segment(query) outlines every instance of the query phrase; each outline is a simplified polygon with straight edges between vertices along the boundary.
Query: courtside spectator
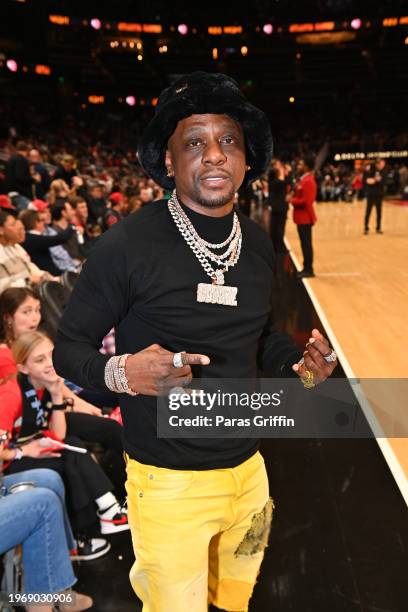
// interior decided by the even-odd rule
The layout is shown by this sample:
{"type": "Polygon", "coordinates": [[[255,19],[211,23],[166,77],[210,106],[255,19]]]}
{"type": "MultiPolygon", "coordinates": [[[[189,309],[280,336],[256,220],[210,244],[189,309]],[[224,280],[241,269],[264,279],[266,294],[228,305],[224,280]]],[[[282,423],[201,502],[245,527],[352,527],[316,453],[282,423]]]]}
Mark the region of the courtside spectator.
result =
{"type": "Polygon", "coordinates": [[[60,268],[55,264],[50,251],[51,247],[64,244],[75,234],[74,228],[70,225],[62,232],[52,235],[44,235],[46,225],[43,217],[39,212],[31,210],[25,210],[20,213],[20,218],[24,225],[26,232],[25,239],[22,244],[22,246],[30,256],[33,262],[40,268],[47,271],[54,276],[60,276],[64,270],[60,268]]]}
{"type": "Polygon", "coordinates": [[[0,293],[7,287],[22,287],[32,284],[37,284],[44,280],[53,278],[47,271],[38,267],[31,259],[29,255],[19,243],[23,242],[25,238],[25,229],[23,223],[12,214],[5,211],[0,211],[0,293]]]}

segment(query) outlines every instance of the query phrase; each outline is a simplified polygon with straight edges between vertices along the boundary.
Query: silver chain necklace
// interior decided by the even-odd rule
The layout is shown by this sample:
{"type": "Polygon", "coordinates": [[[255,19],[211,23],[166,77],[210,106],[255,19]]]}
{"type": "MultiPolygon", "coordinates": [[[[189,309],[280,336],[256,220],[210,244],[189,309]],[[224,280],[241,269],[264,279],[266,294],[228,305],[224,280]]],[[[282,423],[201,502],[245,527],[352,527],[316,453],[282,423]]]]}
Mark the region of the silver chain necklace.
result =
{"type": "Polygon", "coordinates": [[[168,203],[169,212],[181,234],[197,258],[206,273],[212,280],[212,284],[199,283],[197,287],[197,301],[202,302],[236,306],[237,287],[229,287],[224,285],[224,274],[238,262],[242,246],[242,233],[238,217],[235,211],[232,231],[226,240],[221,243],[210,243],[201,238],[198,234],[190,220],[183,210],[177,198],[175,189],[168,203]],[[219,249],[228,245],[226,251],[220,255],[213,254],[210,249],[219,249]],[[219,268],[215,270],[208,260],[215,262],[219,268]]]}

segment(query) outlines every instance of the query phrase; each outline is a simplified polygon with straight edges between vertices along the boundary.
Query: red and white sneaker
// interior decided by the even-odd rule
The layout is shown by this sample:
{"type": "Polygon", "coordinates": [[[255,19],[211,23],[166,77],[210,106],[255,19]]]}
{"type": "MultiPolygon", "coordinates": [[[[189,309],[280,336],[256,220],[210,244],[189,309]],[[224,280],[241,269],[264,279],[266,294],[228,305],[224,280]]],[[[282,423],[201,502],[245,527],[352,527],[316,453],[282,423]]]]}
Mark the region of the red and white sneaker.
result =
{"type": "Polygon", "coordinates": [[[78,536],[76,542],[78,547],[70,552],[70,557],[71,561],[87,561],[96,559],[103,556],[109,552],[111,545],[106,539],[98,538],[89,538],[85,536],[78,536]]]}
{"type": "Polygon", "coordinates": [[[117,502],[104,511],[98,511],[97,514],[100,520],[101,530],[102,535],[112,534],[127,530],[129,529],[127,510],[126,506],[120,506],[117,502]]]}

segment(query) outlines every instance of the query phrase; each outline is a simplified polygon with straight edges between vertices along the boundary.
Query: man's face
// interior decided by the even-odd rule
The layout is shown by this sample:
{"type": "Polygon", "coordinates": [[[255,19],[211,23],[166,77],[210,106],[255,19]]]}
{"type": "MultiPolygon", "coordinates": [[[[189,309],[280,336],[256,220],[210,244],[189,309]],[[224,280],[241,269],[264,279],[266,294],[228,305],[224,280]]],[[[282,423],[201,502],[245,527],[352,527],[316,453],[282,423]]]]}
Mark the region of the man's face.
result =
{"type": "Polygon", "coordinates": [[[66,202],[65,207],[65,209],[63,215],[65,219],[69,222],[72,222],[75,212],[75,211],[71,205],[70,203],[66,202]]]}
{"type": "Polygon", "coordinates": [[[101,199],[103,196],[102,188],[99,186],[97,186],[92,188],[91,192],[90,192],[92,197],[96,199],[101,199]]]}
{"type": "Polygon", "coordinates": [[[80,201],[76,206],[76,214],[82,219],[86,220],[88,217],[88,210],[87,205],[85,201],[80,201]]]}
{"type": "Polygon", "coordinates": [[[140,198],[143,204],[145,204],[151,201],[151,191],[150,189],[146,187],[147,188],[142,188],[140,191],[140,198]]]}
{"type": "Polygon", "coordinates": [[[24,241],[25,235],[25,231],[23,223],[12,215],[8,215],[6,220],[4,224],[0,229],[0,237],[4,240],[4,244],[13,245],[20,242],[24,241]]]}
{"type": "Polygon", "coordinates": [[[45,222],[45,216],[43,212],[39,213],[38,212],[37,218],[36,225],[35,229],[39,232],[42,233],[44,232],[46,223],[45,222]]]}
{"type": "Polygon", "coordinates": [[[72,170],[73,166],[73,162],[70,160],[62,160],[62,165],[64,169],[64,170],[68,172],[72,170]]]}
{"type": "Polygon", "coordinates": [[[303,159],[299,159],[297,165],[297,169],[299,173],[300,174],[304,174],[306,171],[307,173],[307,168],[303,159]]]}
{"type": "Polygon", "coordinates": [[[166,153],[166,166],[173,171],[178,195],[184,203],[192,202],[208,208],[219,208],[233,201],[235,193],[242,183],[245,175],[245,143],[242,127],[227,115],[206,114],[202,115],[193,115],[180,121],[168,142],[168,149],[166,153]]]}
{"type": "Polygon", "coordinates": [[[35,149],[31,149],[29,153],[29,159],[31,163],[36,164],[41,162],[41,159],[39,151],[35,149]]]}
{"type": "Polygon", "coordinates": [[[46,208],[45,210],[40,213],[39,212],[40,216],[46,225],[52,224],[51,223],[52,221],[51,212],[49,208],[46,208]]]}

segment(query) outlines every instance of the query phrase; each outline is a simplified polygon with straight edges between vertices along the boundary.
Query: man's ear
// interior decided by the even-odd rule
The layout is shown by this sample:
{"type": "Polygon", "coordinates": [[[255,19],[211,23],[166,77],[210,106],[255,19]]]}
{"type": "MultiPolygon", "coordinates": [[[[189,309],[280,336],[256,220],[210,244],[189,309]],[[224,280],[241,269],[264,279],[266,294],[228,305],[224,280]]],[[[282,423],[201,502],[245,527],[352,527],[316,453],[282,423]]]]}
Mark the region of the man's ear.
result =
{"type": "Polygon", "coordinates": [[[165,156],[165,164],[167,171],[167,176],[171,177],[174,176],[174,172],[173,168],[172,159],[171,153],[169,149],[166,149],[165,156]]]}

